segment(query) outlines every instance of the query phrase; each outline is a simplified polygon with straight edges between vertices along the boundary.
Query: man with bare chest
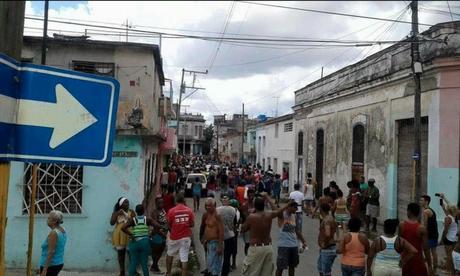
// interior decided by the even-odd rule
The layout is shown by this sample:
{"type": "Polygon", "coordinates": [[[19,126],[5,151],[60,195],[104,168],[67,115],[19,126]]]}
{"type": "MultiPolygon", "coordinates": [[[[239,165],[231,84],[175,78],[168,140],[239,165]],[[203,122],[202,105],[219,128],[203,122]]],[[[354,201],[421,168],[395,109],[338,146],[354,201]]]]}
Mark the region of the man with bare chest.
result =
{"type": "Polygon", "coordinates": [[[208,198],[205,202],[206,215],[204,235],[204,243],[207,250],[206,260],[207,266],[207,271],[208,275],[220,275],[221,271],[223,258],[222,254],[223,250],[224,226],[221,217],[217,214],[216,209],[216,201],[212,198],[208,198]]]}
{"type": "Polygon", "coordinates": [[[332,266],[337,255],[336,252],[336,242],[334,237],[337,227],[335,220],[332,216],[330,212],[330,205],[326,203],[320,204],[320,226],[318,238],[318,244],[320,248],[319,252],[319,256],[317,264],[318,266],[318,271],[321,276],[326,276],[331,275],[332,266]]]}
{"type": "MultiPolygon", "coordinates": [[[[254,205],[254,201],[255,191],[251,188],[250,187],[247,191],[247,198],[243,203],[241,206],[241,211],[242,221],[243,225],[247,218],[250,214],[255,212],[254,205]]],[[[244,250],[246,257],[247,255],[250,244],[249,241],[249,232],[245,232],[247,233],[242,233],[244,243],[245,243],[244,250]]]]}
{"type": "Polygon", "coordinates": [[[242,276],[259,276],[272,275],[274,270],[273,255],[270,232],[271,232],[272,220],[277,217],[285,211],[289,205],[287,205],[280,209],[276,209],[275,204],[271,204],[274,211],[264,211],[265,201],[267,200],[271,203],[270,199],[266,193],[262,193],[263,197],[257,197],[254,201],[255,213],[249,214],[241,230],[242,234],[249,231],[249,242],[250,246],[246,257],[243,263],[243,267],[242,276]]]}

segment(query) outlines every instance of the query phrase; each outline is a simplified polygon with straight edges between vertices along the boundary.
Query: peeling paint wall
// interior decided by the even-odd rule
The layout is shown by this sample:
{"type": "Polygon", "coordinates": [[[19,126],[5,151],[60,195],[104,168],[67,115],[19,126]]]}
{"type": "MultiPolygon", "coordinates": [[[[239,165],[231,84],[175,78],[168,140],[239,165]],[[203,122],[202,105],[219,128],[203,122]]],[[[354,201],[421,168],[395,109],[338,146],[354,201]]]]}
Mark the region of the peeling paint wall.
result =
{"type": "MultiPolygon", "coordinates": [[[[393,196],[393,189],[397,184],[395,178],[389,179],[389,164],[396,164],[397,158],[397,137],[394,130],[397,120],[413,117],[413,96],[405,94],[407,87],[411,83],[412,79],[406,79],[379,87],[319,105],[309,109],[308,115],[303,118],[297,118],[296,122],[297,128],[306,129],[307,137],[306,145],[307,149],[304,155],[306,162],[306,172],[312,172],[315,177],[316,169],[316,131],[323,128],[325,136],[323,180],[323,185],[327,185],[328,181],[335,180],[343,190],[347,190],[345,183],[351,179],[353,134],[353,128],[358,122],[365,127],[365,157],[364,174],[366,178],[374,178],[381,193],[381,206],[387,206],[381,209],[384,218],[389,210],[394,208],[395,201],[388,198],[393,196]]],[[[433,102],[433,98],[437,90],[431,90],[422,93],[422,116],[430,116],[434,118],[439,110],[439,105],[433,102]]],[[[427,74],[428,79],[432,83],[433,78],[437,78],[437,74],[427,74]]],[[[432,154],[438,151],[436,146],[432,146],[432,154]]],[[[436,133],[432,132],[429,137],[433,140],[436,133]]]]}
{"type": "MultiPolygon", "coordinates": [[[[96,271],[103,270],[114,271],[118,268],[116,253],[112,246],[111,239],[113,228],[109,223],[114,204],[119,197],[123,196],[129,199],[131,209],[143,200],[143,190],[139,188],[143,183],[142,169],[144,156],[139,138],[134,137],[121,139],[117,137],[114,144],[114,151],[137,151],[139,156],[130,158],[114,157],[111,164],[107,167],[84,167],[83,176],[84,187],[82,204],[83,214],[64,215],[64,226],[68,234],[68,240],[65,253],[65,265],[67,269],[75,269],[83,271],[96,271]]],[[[28,236],[28,217],[22,214],[23,185],[24,181],[23,176],[24,164],[20,162],[12,162],[9,192],[8,213],[8,222],[6,234],[6,266],[14,268],[24,268],[27,261],[26,257],[28,236]]],[[[49,229],[46,225],[47,215],[37,215],[35,221],[33,259],[33,267],[37,267],[41,250],[40,245],[49,233],[49,229]]]]}
{"type": "MultiPolygon", "coordinates": [[[[120,92],[116,126],[119,129],[131,129],[132,127],[127,122],[128,117],[132,115],[133,109],[139,108],[143,111],[142,126],[152,133],[158,132],[159,128],[158,110],[159,108],[159,99],[162,93],[162,88],[158,74],[158,70],[155,66],[153,47],[138,46],[132,45],[112,45],[92,43],[83,46],[78,43],[66,42],[49,40],[48,44],[47,65],[72,70],[72,61],[81,61],[111,63],[115,64],[114,76],[120,83],[120,92]]],[[[39,40],[33,41],[25,40],[23,48],[22,57],[27,59],[31,59],[33,63],[39,63],[41,58],[41,45],[39,40]]]]}

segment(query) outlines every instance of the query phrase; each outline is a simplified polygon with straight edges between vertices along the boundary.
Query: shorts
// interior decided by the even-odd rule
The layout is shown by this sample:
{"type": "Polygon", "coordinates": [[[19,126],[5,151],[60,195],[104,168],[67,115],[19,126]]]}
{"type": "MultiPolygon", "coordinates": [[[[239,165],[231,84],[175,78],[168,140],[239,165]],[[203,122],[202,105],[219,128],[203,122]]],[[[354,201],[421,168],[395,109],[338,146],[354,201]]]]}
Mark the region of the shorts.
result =
{"type": "Polygon", "coordinates": [[[361,267],[348,265],[343,264],[341,265],[342,275],[345,276],[364,276],[366,271],[365,267],[361,267]]]}
{"type": "Polygon", "coordinates": [[[456,242],[457,241],[452,241],[448,240],[445,236],[442,241],[444,245],[449,246],[451,246],[455,244],[456,242]]]}
{"type": "Polygon", "coordinates": [[[303,203],[310,206],[313,206],[314,202],[314,199],[306,199],[302,201],[304,202],[303,203]]]}
{"type": "Polygon", "coordinates": [[[460,254],[459,252],[453,251],[452,254],[453,263],[455,271],[459,271],[460,273],[460,254]]]}
{"type": "Polygon", "coordinates": [[[221,273],[223,261],[223,253],[220,255],[217,254],[217,252],[219,241],[213,240],[207,242],[207,246],[206,263],[208,272],[212,275],[220,275],[221,273]]]}
{"type": "Polygon", "coordinates": [[[196,198],[200,199],[201,197],[201,190],[200,192],[194,191],[193,192],[193,197],[196,198]]]}
{"type": "Polygon", "coordinates": [[[278,271],[279,270],[284,270],[289,268],[290,267],[297,267],[299,263],[299,251],[298,247],[278,247],[277,262],[276,262],[278,271]]]}
{"type": "MultiPolygon", "coordinates": [[[[57,265],[49,266],[47,270],[47,276],[57,276],[62,269],[63,268],[63,264],[59,264],[61,265],[57,265]]],[[[41,266],[40,269],[40,274],[43,271],[44,267],[41,266]]]]}
{"type": "Polygon", "coordinates": [[[241,275],[245,276],[249,276],[272,275],[274,270],[273,257],[273,252],[272,245],[268,245],[264,246],[249,246],[248,254],[245,258],[243,262],[242,271],[241,275]]]}
{"type": "Polygon", "coordinates": [[[179,253],[179,257],[181,262],[184,263],[188,262],[189,249],[190,249],[191,242],[191,238],[187,237],[188,238],[184,238],[177,240],[172,240],[168,239],[167,242],[167,255],[169,256],[173,256],[178,254],[176,253],[179,253]]]}
{"type": "Polygon", "coordinates": [[[428,240],[428,247],[431,249],[436,248],[438,244],[438,240],[436,239],[432,239],[428,240]]]}
{"type": "Polygon", "coordinates": [[[288,188],[289,186],[289,181],[288,180],[284,180],[282,183],[282,185],[284,188],[288,188]]]}
{"type": "Polygon", "coordinates": [[[157,233],[155,234],[154,234],[150,240],[151,246],[155,246],[162,245],[166,240],[167,239],[163,236],[157,233]]]}
{"type": "Polygon", "coordinates": [[[296,225],[296,229],[300,231],[301,233],[302,231],[302,227],[303,223],[302,212],[296,212],[295,215],[296,225]]]}
{"type": "Polygon", "coordinates": [[[320,249],[320,252],[317,263],[318,272],[323,275],[326,276],[331,275],[332,271],[332,267],[335,259],[337,255],[336,252],[336,246],[334,245],[324,249],[320,249]]]}
{"type": "Polygon", "coordinates": [[[335,214],[335,219],[336,223],[337,223],[341,224],[339,223],[347,224],[350,219],[350,218],[349,214],[335,214]]]}
{"type": "Polygon", "coordinates": [[[366,211],[366,215],[372,218],[378,218],[380,214],[380,206],[369,204],[367,204],[366,211]]]}

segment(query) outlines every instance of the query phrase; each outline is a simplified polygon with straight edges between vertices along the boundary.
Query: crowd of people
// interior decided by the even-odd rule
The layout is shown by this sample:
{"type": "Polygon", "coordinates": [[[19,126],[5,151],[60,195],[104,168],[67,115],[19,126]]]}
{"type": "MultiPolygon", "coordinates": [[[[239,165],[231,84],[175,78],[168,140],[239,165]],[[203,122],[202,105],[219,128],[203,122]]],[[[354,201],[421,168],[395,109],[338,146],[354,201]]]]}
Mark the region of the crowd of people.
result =
{"type": "Polygon", "coordinates": [[[407,218],[402,221],[387,219],[383,221],[383,232],[371,241],[368,237],[368,233],[377,233],[377,221],[380,215],[380,194],[374,179],[347,182],[347,192],[342,191],[334,180],[325,189],[320,189],[309,172],[304,184],[294,183],[293,191],[289,193],[289,176],[286,169],[281,175],[276,174],[269,168],[265,171],[258,166],[238,166],[234,164],[221,164],[205,168],[205,161],[185,159],[188,168],[181,163],[176,163],[165,169],[161,178],[162,193],[155,201],[156,208],[149,214],[145,214],[143,205],[137,205],[134,211],[130,209],[127,198],[118,198],[110,223],[115,225],[113,243],[118,255],[121,275],[125,275],[125,257],[128,250],[130,256],[129,275],[136,275],[136,267],[140,265],[145,276],[149,273],[147,265],[148,255],[152,256],[151,272],[162,273],[157,263],[166,250],[166,275],[170,276],[174,256],[179,255],[183,275],[187,275],[187,265],[196,212],[203,212],[199,230],[200,240],[193,246],[204,246],[206,267],[202,274],[227,276],[232,270],[241,275],[281,275],[285,269],[289,275],[295,275],[295,270],[299,263],[299,257],[307,248],[302,223],[305,217],[317,218],[319,222],[317,271],[321,275],[332,275],[332,267],[339,254],[342,275],[435,275],[439,264],[436,249],[440,242],[445,247],[447,272],[460,274],[460,244],[458,240],[458,208],[447,201],[443,194],[439,194],[445,214],[444,229],[439,240],[436,212],[430,207],[431,197],[427,195],[422,196],[419,203],[410,203],[407,207],[407,218]],[[204,200],[204,210],[200,209],[201,204],[194,204],[193,209],[186,205],[184,194],[184,177],[191,172],[206,172],[208,177],[208,190],[204,200]],[[276,258],[273,249],[271,234],[274,218],[280,231],[276,243],[277,247],[276,258]],[[241,267],[237,267],[236,256],[244,253],[245,257],[241,267]],[[240,240],[244,243],[244,252],[237,251],[240,240]]]}

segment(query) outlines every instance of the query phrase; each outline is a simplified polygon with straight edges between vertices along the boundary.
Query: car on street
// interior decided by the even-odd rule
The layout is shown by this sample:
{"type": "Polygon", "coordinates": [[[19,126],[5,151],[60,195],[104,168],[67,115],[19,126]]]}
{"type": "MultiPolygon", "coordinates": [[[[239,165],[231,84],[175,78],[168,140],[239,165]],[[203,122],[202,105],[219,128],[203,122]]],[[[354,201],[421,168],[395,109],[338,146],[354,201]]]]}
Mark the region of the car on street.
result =
{"type": "Polygon", "coordinates": [[[202,186],[202,194],[201,192],[202,197],[207,195],[207,178],[205,174],[201,173],[189,173],[186,179],[185,186],[185,193],[187,196],[191,196],[192,194],[192,185],[197,177],[200,179],[200,182],[202,186]]]}

